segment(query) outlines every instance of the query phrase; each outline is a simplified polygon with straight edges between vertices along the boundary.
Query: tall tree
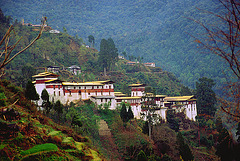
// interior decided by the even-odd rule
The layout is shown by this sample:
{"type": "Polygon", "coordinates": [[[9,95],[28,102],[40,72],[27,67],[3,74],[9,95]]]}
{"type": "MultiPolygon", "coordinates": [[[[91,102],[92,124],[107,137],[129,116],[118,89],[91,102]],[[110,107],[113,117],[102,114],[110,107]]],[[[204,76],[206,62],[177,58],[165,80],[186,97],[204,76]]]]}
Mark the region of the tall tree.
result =
{"type": "Polygon", "coordinates": [[[88,41],[91,43],[91,47],[93,47],[94,49],[95,39],[93,35],[89,35],[88,37],[88,41]]]}
{"type": "Polygon", "coordinates": [[[49,101],[49,95],[46,89],[44,88],[41,93],[41,99],[46,102],[49,101]]]}
{"type": "Polygon", "coordinates": [[[128,107],[127,116],[128,120],[130,120],[134,118],[134,116],[131,106],[128,107]]]}
{"type": "Polygon", "coordinates": [[[213,80],[205,77],[201,77],[203,78],[199,78],[198,82],[196,82],[196,91],[198,112],[199,114],[203,114],[214,115],[216,110],[215,105],[216,101],[216,97],[215,93],[212,89],[212,88],[215,84],[213,80]]]}
{"type": "Polygon", "coordinates": [[[58,115],[58,119],[60,123],[60,114],[63,113],[63,106],[60,101],[61,100],[57,100],[55,104],[54,105],[54,109],[57,113],[58,115]]]}
{"type": "Polygon", "coordinates": [[[177,143],[179,147],[179,152],[181,156],[184,161],[193,161],[194,159],[194,157],[192,153],[190,148],[189,148],[188,144],[186,144],[182,135],[180,132],[178,132],[177,137],[177,143]]]}
{"type": "Polygon", "coordinates": [[[53,105],[52,104],[49,100],[49,95],[46,89],[43,89],[41,95],[41,99],[43,100],[42,105],[42,106],[45,110],[47,116],[48,115],[50,111],[51,110],[53,105]]]}
{"type": "Polygon", "coordinates": [[[117,51],[118,51],[116,47],[115,46],[114,42],[110,37],[108,40],[104,39],[101,40],[100,46],[100,50],[99,55],[98,62],[100,66],[107,70],[109,70],[113,67],[115,63],[118,59],[118,55],[117,51]]]}
{"type": "Polygon", "coordinates": [[[30,79],[27,83],[26,88],[25,94],[26,98],[28,98],[30,100],[35,100],[35,101],[39,100],[39,96],[36,91],[36,89],[34,85],[30,79]]]}
{"type": "Polygon", "coordinates": [[[122,107],[120,111],[120,116],[123,122],[126,123],[128,120],[128,115],[125,103],[122,103],[122,107]]]}

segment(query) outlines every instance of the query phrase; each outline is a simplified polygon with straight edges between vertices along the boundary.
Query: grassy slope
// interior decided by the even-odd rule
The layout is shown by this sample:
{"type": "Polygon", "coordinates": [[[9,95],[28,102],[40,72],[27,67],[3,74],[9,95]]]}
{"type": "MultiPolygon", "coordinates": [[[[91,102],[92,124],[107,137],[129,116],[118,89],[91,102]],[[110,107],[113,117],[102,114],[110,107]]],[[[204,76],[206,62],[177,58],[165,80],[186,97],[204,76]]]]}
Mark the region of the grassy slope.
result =
{"type": "Polygon", "coordinates": [[[0,139],[0,159],[11,160],[17,160],[21,159],[26,160],[32,159],[37,160],[79,160],[102,160],[104,159],[96,150],[91,144],[89,139],[76,134],[71,128],[62,126],[53,122],[52,120],[44,116],[36,110],[36,107],[30,102],[26,100],[21,89],[13,86],[7,81],[2,81],[0,84],[1,89],[4,93],[6,97],[6,103],[4,107],[1,107],[0,118],[0,130],[1,134],[0,139]],[[7,112],[5,111],[9,109],[13,109],[13,113],[7,112]],[[14,101],[16,103],[13,105],[14,101]]]}

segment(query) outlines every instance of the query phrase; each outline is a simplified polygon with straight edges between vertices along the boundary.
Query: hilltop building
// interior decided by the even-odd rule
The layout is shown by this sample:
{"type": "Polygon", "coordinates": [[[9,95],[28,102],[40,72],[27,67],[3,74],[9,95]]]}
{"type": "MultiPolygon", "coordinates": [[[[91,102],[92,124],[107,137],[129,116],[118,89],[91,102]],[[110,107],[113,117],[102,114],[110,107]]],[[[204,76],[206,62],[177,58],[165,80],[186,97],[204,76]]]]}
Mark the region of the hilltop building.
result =
{"type": "Polygon", "coordinates": [[[155,67],[155,63],[144,63],[145,66],[154,67],[155,67]]]}
{"type": "MultiPolygon", "coordinates": [[[[169,109],[173,110],[177,113],[182,112],[185,114],[186,119],[196,121],[195,118],[197,115],[196,99],[194,95],[190,96],[185,96],[169,97],[165,95],[155,95],[151,93],[145,93],[145,84],[138,83],[129,85],[131,89],[131,96],[127,96],[127,95],[120,92],[114,92],[114,88],[113,83],[115,82],[109,80],[77,83],[78,82],[65,82],[58,79],[59,75],[52,73],[48,72],[44,72],[33,76],[36,90],[41,97],[41,93],[44,88],[48,91],[50,97],[50,101],[55,102],[59,100],[64,104],[68,104],[75,101],[82,100],[90,100],[97,105],[102,105],[106,103],[110,105],[109,109],[113,110],[123,102],[129,103],[132,109],[135,118],[141,119],[142,114],[149,112],[149,108],[154,110],[156,115],[161,116],[162,120],[166,121],[166,114],[169,109]]],[[[43,101],[40,98],[39,105],[40,107],[43,101]]]]}
{"type": "Polygon", "coordinates": [[[60,68],[59,66],[47,66],[47,70],[48,72],[57,73],[59,72],[60,68]]]}
{"type": "Polygon", "coordinates": [[[68,68],[68,69],[72,74],[77,75],[81,73],[81,68],[79,66],[73,65],[69,67],[68,68]]]}

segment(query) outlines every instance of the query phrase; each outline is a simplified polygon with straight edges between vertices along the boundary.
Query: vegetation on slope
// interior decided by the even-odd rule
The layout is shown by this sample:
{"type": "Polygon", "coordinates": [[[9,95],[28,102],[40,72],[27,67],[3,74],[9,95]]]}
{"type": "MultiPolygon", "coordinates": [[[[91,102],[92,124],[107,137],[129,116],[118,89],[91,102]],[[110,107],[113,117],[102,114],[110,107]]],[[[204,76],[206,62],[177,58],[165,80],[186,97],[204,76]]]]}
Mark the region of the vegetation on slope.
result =
{"type": "Polygon", "coordinates": [[[21,88],[16,87],[7,81],[1,81],[0,84],[1,95],[2,93],[6,96],[3,100],[1,97],[2,104],[1,102],[0,122],[1,144],[0,149],[1,159],[12,160],[56,160],[103,160],[103,157],[96,150],[91,144],[91,140],[86,137],[77,134],[74,130],[69,127],[60,125],[55,123],[50,119],[43,115],[37,110],[35,105],[25,98],[23,91],[21,88]]]}
{"type": "MultiPolygon", "coordinates": [[[[46,69],[46,67],[50,65],[55,66],[59,66],[61,69],[59,73],[61,79],[65,81],[73,81],[78,82],[110,79],[115,81],[115,90],[125,92],[129,90],[128,85],[131,83],[141,82],[153,87],[152,91],[158,94],[177,95],[181,95],[180,90],[182,86],[177,78],[171,73],[164,71],[159,67],[146,67],[141,62],[134,65],[127,65],[128,59],[118,59],[115,46],[112,39],[107,39],[110,43],[106,46],[114,46],[113,49],[116,54],[111,60],[100,60],[103,58],[108,56],[103,53],[99,53],[96,49],[90,48],[86,48],[81,38],[73,37],[65,33],[55,34],[51,34],[47,32],[43,32],[41,39],[36,42],[30,49],[21,54],[13,60],[13,62],[6,67],[7,71],[5,77],[6,78],[12,81],[19,86],[25,87],[28,81],[31,80],[31,76],[46,69]],[[65,69],[72,65],[77,65],[81,67],[82,72],[79,76],[75,76],[65,69]],[[106,64],[100,61],[110,61],[111,67],[107,67],[107,76],[104,76],[103,68],[102,64],[106,64]]],[[[14,24],[15,33],[13,36],[14,40],[22,36],[23,38],[15,49],[17,51],[27,44],[38,33],[30,26],[24,26],[20,23],[16,22],[14,24]]],[[[0,37],[2,37],[4,33],[1,33],[0,37]]],[[[6,26],[2,28],[7,28],[6,26]]]]}
{"type": "Polygon", "coordinates": [[[35,24],[36,17],[47,16],[49,19],[49,25],[56,29],[63,31],[64,26],[70,35],[78,35],[86,41],[89,35],[95,36],[95,46],[99,49],[101,39],[111,37],[116,43],[116,45],[120,52],[126,51],[128,56],[144,57],[144,62],[155,62],[157,66],[172,72],[186,85],[194,88],[196,82],[199,78],[204,77],[212,78],[217,84],[215,89],[221,89],[221,85],[231,75],[226,66],[219,58],[213,55],[207,55],[203,53],[209,51],[200,51],[198,44],[194,42],[193,36],[204,35],[204,29],[198,24],[193,22],[191,19],[198,20],[207,24],[218,26],[218,21],[213,16],[203,10],[215,13],[221,12],[220,2],[215,0],[181,0],[163,1],[149,0],[137,1],[131,0],[127,1],[121,0],[104,0],[100,2],[96,0],[89,1],[82,1],[79,3],[76,1],[59,1],[54,0],[48,1],[19,2],[2,0],[0,3],[3,10],[6,14],[18,19],[18,20],[25,19],[25,22],[29,22],[35,24]]]}

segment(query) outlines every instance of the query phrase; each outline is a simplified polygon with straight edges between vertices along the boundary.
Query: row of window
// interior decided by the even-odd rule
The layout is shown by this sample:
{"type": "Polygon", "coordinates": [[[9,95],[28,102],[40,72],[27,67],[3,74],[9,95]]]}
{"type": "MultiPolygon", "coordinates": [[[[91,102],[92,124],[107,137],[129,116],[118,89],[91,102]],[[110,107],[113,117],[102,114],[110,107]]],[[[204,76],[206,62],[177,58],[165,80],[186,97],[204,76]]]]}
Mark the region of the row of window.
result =
{"type": "MultiPolygon", "coordinates": [[[[58,91],[59,97],[61,95],[60,91],[58,91]]],[[[78,94],[81,95],[81,91],[78,91],[78,94]]],[[[98,91],[97,93],[96,91],[94,96],[97,96],[98,91]]],[[[54,90],[54,96],[56,96],[56,92],[54,90]]],[[[71,95],[71,93],[73,92],[69,91],[69,95],[71,95]]],[[[65,95],[65,91],[63,91],[64,97],[65,95]]],[[[111,92],[109,90],[109,95],[111,95],[111,92]]],[[[101,95],[103,95],[103,92],[101,92],[101,95]]],[[[91,95],[91,93],[88,93],[88,95],[91,95]]],[[[93,93],[92,92],[92,94],[93,94],[93,93]]]]}
{"type": "MultiPolygon", "coordinates": [[[[74,87],[72,88],[72,86],[64,86],[63,89],[107,89],[112,89],[112,86],[110,85],[108,86],[104,86],[107,88],[105,88],[102,86],[77,86],[79,87],[73,86],[74,87]],[[86,88],[89,87],[91,88],[86,88]]],[[[54,88],[55,90],[55,85],[54,88]]]]}

